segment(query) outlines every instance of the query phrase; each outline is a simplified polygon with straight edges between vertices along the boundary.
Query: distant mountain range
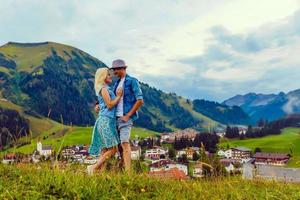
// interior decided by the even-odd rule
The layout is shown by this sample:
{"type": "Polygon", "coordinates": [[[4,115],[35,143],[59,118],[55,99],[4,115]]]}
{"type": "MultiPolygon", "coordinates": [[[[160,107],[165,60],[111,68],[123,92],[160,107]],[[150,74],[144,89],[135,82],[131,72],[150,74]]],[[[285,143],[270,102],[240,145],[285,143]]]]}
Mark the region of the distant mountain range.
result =
{"type": "MultiPolygon", "coordinates": [[[[52,42],[34,43],[20,43],[10,42],[0,47],[0,98],[6,99],[14,105],[20,106],[27,115],[38,117],[46,117],[65,124],[82,125],[93,125],[95,118],[95,114],[93,111],[93,105],[96,99],[93,87],[94,74],[98,67],[107,67],[103,62],[79,49],[66,45],[52,42]]],[[[136,125],[142,127],[160,132],[170,131],[175,129],[194,128],[200,130],[206,130],[229,123],[236,123],[240,124],[247,123],[249,117],[241,109],[203,100],[205,104],[199,104],[198,100],[193,101],[180,97],[173,93],[167,93],[141,82],[142,89],[144,93],[145,103],[140,112],[140,118],[136,121],[136,125]]],[[[0,106],[5,107],[4,104],[0,102],[0,106]]]]}
{"type": "Polygon", "coordinates": [[[300,89],[286,93],[281,92],[278,94],[263,94],[249,93],[245,95],[237,95],[223,102],[224,105],[233,106],[240,106],[254,121],[258,121],[260,119],[265,119],[271,121],[278,119],[290,114],[300,113],[300,89]]]}

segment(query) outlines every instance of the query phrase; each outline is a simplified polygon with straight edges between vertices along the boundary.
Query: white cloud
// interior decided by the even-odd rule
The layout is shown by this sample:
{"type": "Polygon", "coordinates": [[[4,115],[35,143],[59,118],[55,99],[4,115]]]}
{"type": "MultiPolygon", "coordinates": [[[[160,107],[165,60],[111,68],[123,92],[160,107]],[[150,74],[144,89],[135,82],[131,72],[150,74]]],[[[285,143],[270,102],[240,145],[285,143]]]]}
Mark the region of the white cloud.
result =
{"type": "Polygon", "coordinates": [[[167,91],[174,91],[189,97],[213,98],[219,100],[232,95],[250,90],[264,92],[274,92],[281,89],[286,90],[296,87],[296,83],[279,76],[283,74],[295,77],[297,73],[287,74],[288,70],[300,71],[294,68],[300,64],[295,52],[299,52],[299,38],[296,32],[300,30],[299,26],[296,26],[299,15],[291,16],[299,7],[299,0],[262,0],[258,2],[251,0],[237,0],[215,1],[197,0],[175,1],[171,0],[161,1],[121,1],[117,0],[111,2],[95,0],[84,1],[80,0],[69,1],[65,0],[45,1],[27,0],[23,1],[5,0],[0,3],[1,15],[0,22],[5,31],[0,31],[0,42],[14,41],[27,42],[54,41],[68,44],[79,48],[98,58],[109,66],[114,58],[122,58],[126,60],[129,66],[129,72],[152,85],[167,91]],[[211,31],[213,27],[223,27],[231,42],[223,42],[211,31]],[[190,58],[194,58],[194,62],[181,62],[190,58]],[[271,81],[279,84],[266,85],[266,81],[271,81]],[[235,45],[232,40],[236,41],[235,45]]]}
{"type": "Polygon", "coordinates": [[[288,97],[288,102],[283,106],[283,110],[288,114],[292,114],[295,113],[296,108],[299,108],[300,106],[300,102],[299,98],[291,96],[288,97]]]}

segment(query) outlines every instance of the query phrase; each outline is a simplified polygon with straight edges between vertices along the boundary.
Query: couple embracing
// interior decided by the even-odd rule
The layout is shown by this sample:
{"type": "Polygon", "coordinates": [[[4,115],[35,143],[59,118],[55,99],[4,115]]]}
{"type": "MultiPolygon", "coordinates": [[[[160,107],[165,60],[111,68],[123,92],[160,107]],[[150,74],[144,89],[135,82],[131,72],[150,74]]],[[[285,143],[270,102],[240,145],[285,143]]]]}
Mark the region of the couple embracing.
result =
{"type": "Polygon", "coordinates": [[[112,78],[110,74],[110,70],[107,68],[100,68],[96,71],[94,88],[98,99],[99,107],[98,117],[94,126],[91,145],[89,149],[89,153],[96,156],[100,154],[99,158],[95,164],[87,166],[87,171],[90,176],[97,170],[99,170],[104,167],[106,161],[121,149],[122,153],[121,154],[125,171],[130,172],[131,166],[131,159],[130,136],[133,121],[138,118],[137,110],[143,105],[143,95],[138,80],[126,74],[126,70],[127,66],[123,60],[119,59],[114,61],[113,61],[111,69],[118,79],[112,88],[111,86],[112,82],[112,78]]]}

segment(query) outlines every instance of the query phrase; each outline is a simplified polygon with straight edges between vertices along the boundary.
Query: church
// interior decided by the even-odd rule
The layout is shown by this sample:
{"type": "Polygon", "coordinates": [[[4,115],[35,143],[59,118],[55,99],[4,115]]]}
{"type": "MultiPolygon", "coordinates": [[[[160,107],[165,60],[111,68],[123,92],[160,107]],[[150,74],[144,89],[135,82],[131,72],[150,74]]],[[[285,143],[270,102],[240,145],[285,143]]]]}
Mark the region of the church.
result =
{"type": "Polygon", "coordinates": [[[37,143],[37,151],[38,151],[40,155],[49,156],[51,156],[52,152],[52,146],[50,145],[42,145],[42,144],[39,140],[37,143]]]}

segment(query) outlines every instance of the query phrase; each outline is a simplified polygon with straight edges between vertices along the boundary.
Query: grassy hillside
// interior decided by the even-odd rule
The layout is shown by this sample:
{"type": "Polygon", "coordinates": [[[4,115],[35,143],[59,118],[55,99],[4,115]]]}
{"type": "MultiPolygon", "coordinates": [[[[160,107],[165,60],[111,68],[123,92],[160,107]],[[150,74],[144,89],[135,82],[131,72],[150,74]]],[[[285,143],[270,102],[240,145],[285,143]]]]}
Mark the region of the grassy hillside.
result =
{"type": "MultiPolygon", "coordinates": [[[[89,145],[91,142],[92,131],[93,127],[67,127],[60,124],[54,126],[50,129],[46,131],[42,132],[40,136],[35,138],[31,140],[31,144],[25,145],[18,148],[12,148],[7,151],[12,152],[19,152],[28,154],[33,152],[36,148],[37,142],[39,138],[43,144],[51,144],[56,151],[58,151],[60,147],[67,146],[83,144],[89,145]]],[[[144,138],[150,136],[158,135],[159,133],[142,128],[134,127],[131,134],[131,139],[138,135],[140,138],[144,138]]],[[[23,137],[19,142],[29,140],[31,139],[27,137],[23,137]]],[[[5,152],[1,152],[4,154],[5,152]]]]}
{"type": "MultiPolygon", "coordinates": [[[[29,115],[25,113],[23,108],[9,101],[0,100],[0,107],[10,109],[17,110],[21,115],[29,120],[30,128],[30,136],[20,138],[15,145],[31,141],[31,144],[24,145],[18,148],[12,148],[7,151],[12,151],[24,153],[32,153],[36,148],[36,144],[39,139],[41,140],[43,144],[49,144],[53,145],[54,149],[57,151],[61,145],[64,146],[68,145],[85,144],[90,144],[91,140],[91,136],[93,127],[83,127],[73,126],[75,127],[67,126],[47,118],[43,117],[36,117],[29,115]]],[[[137,127],[133,127],[131,137],[140,136],[138,137],[143,138],[160,134],[160,133],[137,127]]],[[[2,152],[3,155],[6,152],[2,152]]]]}
{"type": "Polygon", "coordinates": [[[187,103],[187,99],[182,98],[178,98],[178,99],[180,106],[181,106],[188,111],[195,117],[203,122],[203,128],[209,131],[213,128],[220,126],[222,125],[220,123],[213,120],[200,113],[193,110],[192,103],[187,103]]]}
{"type": "Polygon", "coordinates": [[[73,47],[53,42],[31,43],[19,43],[9,42],[1,47],[1,53],[9,59],[14,60],[17,66],[18,72],[31,72],[37,67],[43,65],[44,59],[52,55],[52,50],[55,49],[57,55],[61,57],[66,60],[69,60],[75,57],[72,52],[72,51],[76,50],[79,54],[82,51],[73,47]]]}
{"type": "Polygon", "coordinates": [[[283,130],[282,134],[278,135],[267,136],[262,138],[249,139],[241,140],[234,140],[222,139],[221,142],[220,146],[223,147],[227,147],[228,144],[231,147],[242,146],[247,147],[253,150],[257,147],[261,148],[263,152],[277,152],[288,153],[292,155],[292,157],[289,163],[287,164],[291,167],[300,167],[300,129],[298,128],[287,128],[283,130]]]}
{"type": "MultiPolygon", "coordinates": [[[[20,114],[21,115],[29,120],[30,127],[31,131],[31,135],[32,137],[36,137],[44,133],[56,131],[60,129],[67,128],[67,126],[61,124],[50,119],[42,117],[34,117],[25,113],[24,108],[18,105],[6,100],[0,100],[0,107],[8,109],[10,109],[18,111],[20,114]]],[[[0,97],[1,99],[1,95],[0,97]]]]}
{"type": "Polygon", "coordinates": [[[169,132],[177,128],[181,129],[190,128],[194,128],[200,130],[208,130],[209,127],[215,127],[220,123],[218,123],[199,113],[193,110],[192,105],[186,102],[187,100],[179,96],[174,93],[167,94],[156,88],[150,86],[146,84],[140,84],[143,91],[145,104],[142,108],[140,117],[137,122],[140,126],[160,132],[169,132]]]}
{"type": "Polygon", "coordinates": [[[49,169],[49,166],[27,165],[9,166],[0,165],[0,199],[96,199],[158,199],[162,200],[167,199],[195,199],[199,200],[204,199],[216,200],[223,199],[252,199],[275,199],[288,200],[299,199],[300,193],[300,185],[287,183],[258,180],[254,181],[243,180],[238,177],[232,177],[207,180],[190,180],[186,181],[162,180],[150,178],[145,174],[131,174],[130,176],[119,173],[105,173],[91,177],[88,177],[84,172],[84,166],[70,166],[62,170],[57,169],[53,170],[49,169]]]}
{"type": "Polygon", "coordinates": [[[95,102],[95,97],[93,87],[93,77],[97,68],[106,67],[106,65],[97,59],[86,53],[76,48],[70,46],[52,42],[34,43],[18,43],[10,42],[0,47],[0,63],[1,69],[0,74],[1,78],[0,81],[1,95],[15,104],[24,107],[24,109],[51,119],[60,122],[62,117],[67,124],[75,124],[80,126],[91,125],[94,120],[91,105],[95,102]]]}

